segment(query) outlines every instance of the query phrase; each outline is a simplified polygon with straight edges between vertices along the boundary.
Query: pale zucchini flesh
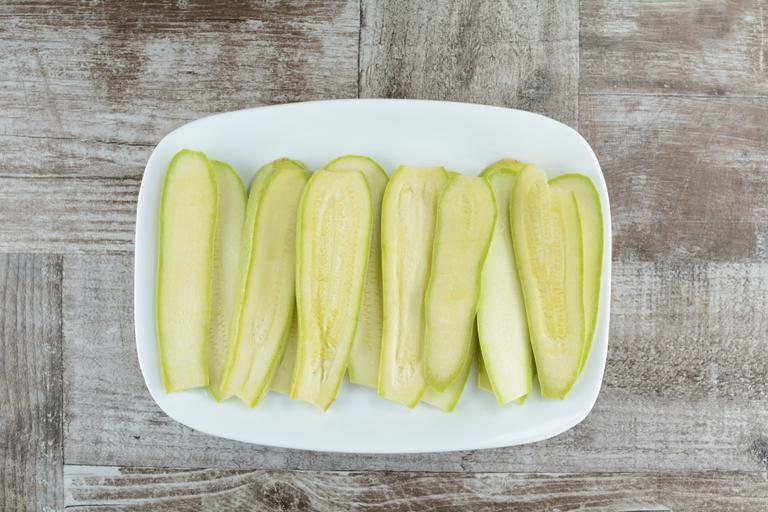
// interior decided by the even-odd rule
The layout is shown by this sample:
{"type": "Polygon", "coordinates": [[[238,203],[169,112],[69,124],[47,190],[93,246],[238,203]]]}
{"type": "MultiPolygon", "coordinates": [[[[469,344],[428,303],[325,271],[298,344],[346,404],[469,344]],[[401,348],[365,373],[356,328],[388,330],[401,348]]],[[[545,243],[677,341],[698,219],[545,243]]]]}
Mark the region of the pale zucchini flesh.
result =
{"type": "Polygon", "coordinates": [[[440,392],[428,387],[422,398],[423,401],[440,409],[446,412],[452,412],[458,403],[461,397],[467,382],[472,365],[475,359],[475,354],[477,351],[477,335],[476,330],[473,330],[473,337],[469,357],[467,357],[461,371],[457,377],[444,391],[440,392]]]}
{"type": "Polygon", "coordinates": [[[501,404],[506,404],[528,394],[532,390],[534,361],[529,338],[525,306],[516,266],[508,215],[511,196],[522,164],[507,168],[496,164],[484,172],[493,189],[497,206],[497,222],[482,274],[482,285],[477,315],[480,346],[484,361],[483,376],[501,404]]]}
{"type": "Polygon", "coordinates": [[[444,168],[417,168],[401,166],[393,174],[384,193],[381,220],[383,299],[384,318],[378,388],[379,395],[412,408],[418,403],[425,391],[426,385],[422,370],[422,356],[425,321],[424,299],[432,260],[432,246],[439,195],[449,178],[444,168]]]}
{"type": "Polygon", "coordinates": [[[533,166],[528,166],[518,177],[510,208],[514,250],[525,301],[530,336],[542,396],[563,399],[573,386],[579,374],[584,334],[582,287],[583,264],[582,259],[581,225],[576,200],[573,193],[549,186],[543,172],[533,166]]]}
{"type": "Polygon", "coordinates": [[[301,200],[297,232],[297,270],[296,293],[299,329],[299,341],[291,392],[291,398],[307,401],[324,410],[335,400],[348,364],[349,355],[357,329],[369,254],[372,228],[372,201],[368,184],[362,172],[335,172],[319,170],[310,179],[301,200]]]}
{"type": "Polygon", "coordinates": [[[596,327],[599,309],[602,274],[603,242],[603,226],[602,209],[598,192],[592,180],[585,175],[577,174],[565,174],[549,180],[553,187],[573,192],[576,197],[582,229],[584,268],[583,296],[585,317],[585,342],[580,365],[582,370],[588,358],[596,327]]]}
{"type": "Polygon", "coordinates": [[[470,355],[472,337],[481,285],[481,273],[494,229],[496,218],[496,207],[492,189],[485,178],[456,175],[451,178],[440,196],[434,237],[431,269],[425,300],[424,375],[429,386],[437,391],[443,391],[457,378],[470,355]]]}
{"type": "Polygon", "coordinates": [[[244,235],[243,243],[251,245],[240,253],[249,257],[244,272],[244,284],[233,329],[233,343],[223,387],[224,392],[236,395],[250,406],[255,406],[267,392],[273,373],[280,360],[295,307],[294,297],[297,207],[307,178],[307,172],[301,164],[287,160],[275,161],[266,178],[260,182],[256,176],[248,202],[257,202],[252,225],[246,217],[246,227],[252,227],[252,232],[244,235]]]}
{"type": "Polygon", "coordinates": [[[348,370],[350,382],[371,387],[377,387],[381,347],[383,315],[382,296],[380,220],[382,199],[389,177],[380,165],[368,157],[350,155],[335,159],[326,165],[325,169],[331,171],[362,171],[369,183],[373,208],[373,228],[368,267],[358,329],[351,351],[348,370]]]}
{"type": "Polygon", "coordinates": [[[214,171],[205,154],[183,149],[174,156],[166,173],[160,207],[158,260],[156,302],[157,330],[163,378],[166,391],[170,392],[209,385],[207,357],[210,319],[212,269],[213,254],[218,206],[218,195],[214,171]]]}
{"type": "Polygon", "coordinates": [[[298,323],[297,316],[295,313],[292,318],[291,326],[285,342],[285,346],[281,360],[275,372],[270,385],[270,390],[290,396],[291,385],[293,376],[298,340],[298,323]]]}
{"type": "Polygon", "coordinates": [[[211,161],[215,173],[218,192],[218,206],[217,223],[213,255],[213,265],[212,292],[208,348],[209,390],[217,402],[227,397],[220,388],[226,367],[232,316],[237,304],[238,294],[238,271],[242,231],[247,199],[245,188],[239,174],[230,166],[220,161],[211,161]]]}

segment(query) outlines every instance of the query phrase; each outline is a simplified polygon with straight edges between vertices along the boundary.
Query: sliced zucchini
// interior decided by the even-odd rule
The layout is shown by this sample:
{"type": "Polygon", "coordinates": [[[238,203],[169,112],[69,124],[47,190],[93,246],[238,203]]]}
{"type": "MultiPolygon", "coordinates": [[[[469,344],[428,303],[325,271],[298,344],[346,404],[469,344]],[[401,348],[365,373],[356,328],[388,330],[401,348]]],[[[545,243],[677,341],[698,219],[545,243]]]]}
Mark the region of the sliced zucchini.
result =
{"type": "Polygon", "coordinates": [[[464,390],[477,349],[477,336],[476,329],[473,330],[472,344],[470,350],[470,355],[466,360],[459,375],[444,391],[440,392],[428,387],[424,394],[422,400],[427,403],[436,407],[446,412],[452,412],[459,400],[464,390]]]}
{"type": "Polygon", "coordinates": [[[292,318],[291,327],[285,342],[285,346],[282,358],[275,372],[269,389],[283,394],[290,395],[291,384],[293,376],[298,340],[298,323],[297,316],[295,313],[292,318]]]}
{"type": "Polygon", "coordinates": [[[384,318],[378,388],[378,395],[413,408],[420,400],[426,388],[422,370],[422,354],[425,323],[424,298],[431,268],[432,247],[439,194],[449,179],[444,168],[417,168],[401,166],[393,174],[384,193],[381,219],[383,297],[384,318]]]}
{"type": "Polygon", "coordinates": [[[494,394],[494,392],[490,384],[490,383],[485,366],[484,361],[482,354],[479,349],[476,354],[478,373],[478,381],[477,379],[478,387],[482,390],[494,394]]]}
{"type": "Polygon", "coordinates": [[[430,276],[425,301],[424,375],[429,386],[437,391],[445,391],[450,384],[457,379],[470,355],[472,336],[481,284],[481,273],[491,240],[496,220],[496,207],[492,189],[485,178],[456,175],[451,177],[439,199],[430,276]]]}
{"type": "Polygon", "coordinates": [[[226,367],[232,317],[238,303],[238,269],[241,246],[242,227],[245,215],[247,197],[245,188],[239,174],[228,164],[218,161],[211,161],[215,173],[218,192],[218,206],[217,223],[213,255],[213,269],[211,311],[208,352],[209,390],[215,399],[219,401],[227,397],[220,388],[226,367]]]}
{"type": "Polygon", "coordinates": [[[603,225],[602,210],[599,195],[593,182],[586,176],[579,174],[564,174],[549,181],[551,185],[574,193],[577,201],[582,230],[584,265],[583,297],[585,316],[585,342],[580,365],[582,370],[586,363],[594,336],[599,308],[602,271],[603,243],[603,225]]]}
{"type": "Polygon", "coordinates": [[[160,206],[158,259],[156,303],[157,330],[164,384],[167,392],[171,392],[208,385],[209,381],[207,358],[212,290],[213,254],[218,206],[218,194],[214,169],[204,154],[183,149],[174,156],[166,172],[160,206]]]}
{"type": "Polygon", "coordinates": [[[485,363],[483,377],[488,378],[488,384],[501,404],[509,403],[530,392],[533,384],[533,357],[529,338],[524,301],[516,268],[508,215],[511,195],[522,164],[514,162],[513,167],[503,167],[497,163],[485,170],[482,176],[487,176],[495,195],[498,215],[491,245],[483,268],[481,293],[478,304],[477,321],[482,359],[485,363]]]}
{"type": "Polygon", "coordinates": [[[501,171],[505,173],[512,172],[520,172],[525,168],[527,164],[513,159],[502,159],[486,167],[481,174],[481,176],[490,177],[501,171]]]}
{"type": "Polygon", "coordinates": [[[563,399],[573,386],[579,374],[584,334],[584,323],[582,289],[582,275],[583,271],[581,227],[575,194],[549,186],[543,172],[530,164],[520,175],[515,186],[510,208],[514,252],[524,296],[530,335],[542,396],[563,399]]]}
{"type": "Polygon", "coordinates": [[[243,242],[250,246],[241,252],[248,257],[244,273],[244,288],[240,297],[233,333],[234,344],[229,354],[228,367],[222,387],[225,393],[236,395],[252,407],[258,403],[267,391],[274,371],[280,360],[294,311],[295,251],[297,207],[307,178],[307,171],[300,163],[288,160],[278,160],[265,170],[269,173],[265,179],[255,178],[249,199],[251,213],[254,217],[252,223],[246,217],[246,227],[252,226],[252,231],[244,236],[243,242]]]}
{"type": "Polygon", "coordinates": [[[362,171],[370,186],[373,209],[373,228],[370,252],[363,299],[360,315],[360,321],[351,352],[348,371],[351,383],[373,387],[377,387],[380,356],[383,317],[382,306],[381,252],[380,229],[380,216],[382,199],[388,180],[387,174],[380,165],[368,157],[351,155],[335,159],[326,165],[324,169],[332,171],[362,171]]]}
{"type": "Polygon", "coordinates": [[[296,290],[299,332],[299,341],[291,393],[292,398],[307,401],[325,410],[335,400],[348,364],[349,355],[357,328],[370,248],[372,225],[372,200],[368,184],[362,172],[334,172],[321,170],[314,173],[307,186],[301,200],[297,231],[297,271],[296,290]]]}

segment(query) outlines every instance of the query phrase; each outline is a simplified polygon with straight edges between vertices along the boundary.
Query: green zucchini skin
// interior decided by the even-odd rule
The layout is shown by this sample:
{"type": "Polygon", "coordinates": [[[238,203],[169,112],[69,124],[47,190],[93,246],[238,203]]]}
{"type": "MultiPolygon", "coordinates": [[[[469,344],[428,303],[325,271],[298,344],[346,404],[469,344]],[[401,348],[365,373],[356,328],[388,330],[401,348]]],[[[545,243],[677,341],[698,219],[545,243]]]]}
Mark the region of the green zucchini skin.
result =
{"type": "Polygon", "coordinates": [[[181,149],[173,158],[166,172],[160,206],[156,308],[157,331],[164,385],[167,393],[209,385],[207,357],[211,306],[213,253],[218,209],[218,196],[216,180],[213,168],[204,153],[181,149]]]}
{"type": "Polygon", "coordinates": [[[296,301],[298,316],[299,340],[290,398],[307,401],[326,411],[336,398],[347,369],[350,353],[358,325],[371,242],[373,209],[369,185],[362,172],[336,172],[319,170],[312,175],[302,195],[298,214],[296,272],[296,301]]]}

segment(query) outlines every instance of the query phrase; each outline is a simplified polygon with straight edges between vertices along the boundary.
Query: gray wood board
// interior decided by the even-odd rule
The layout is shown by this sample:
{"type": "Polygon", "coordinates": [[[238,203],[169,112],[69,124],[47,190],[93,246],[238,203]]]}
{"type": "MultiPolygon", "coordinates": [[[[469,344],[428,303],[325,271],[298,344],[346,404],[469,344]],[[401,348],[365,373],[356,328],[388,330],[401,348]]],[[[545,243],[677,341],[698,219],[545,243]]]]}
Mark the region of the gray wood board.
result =
{"type": "Polygon", "coordinates": [[[61,257],[42,255],[0,255],[0,504],[5,510],[52,510],[61,506],[63,497],[62,380],[61,311],[61,292],[62,270],[61,257]]]}
{"type": "Polygon", "coordinates": [[[532,0],[512,2],[437,1],[433,2],[396,1],[363,1],[360,42],[360,96],[367,97],[415,98],[473,102],[520,108],[543,113],[573,126],[577,123],[577,103],[579,63],[578,37],[579,23],[577,1],[540,2],[532,0]]]}
{"type": "Polygon", "coordinates": [[[763,0],[749,0],[698,2],[627,0],[587,0],[580,3],[580,42],[581,68],[579,84],[581,93],[731,96],[768,96],[768,4],[763,0]]]}
{"type": "Polygon", "coordinates": [[[360,511],[366,510],[415,511],[425,510],[456,511],[476,510],[491,511],[587,510],[592,511],[688,511],[717,510],[764,511],[768,496],[768,478],[765,473],[700,472],[686,473],[587,473],[583,474],[437,473],[276,471],[180,470],[78,466],[66,466],[66,504],[87,510],[263,510],[268,511],[309,510],[360,511]]]}

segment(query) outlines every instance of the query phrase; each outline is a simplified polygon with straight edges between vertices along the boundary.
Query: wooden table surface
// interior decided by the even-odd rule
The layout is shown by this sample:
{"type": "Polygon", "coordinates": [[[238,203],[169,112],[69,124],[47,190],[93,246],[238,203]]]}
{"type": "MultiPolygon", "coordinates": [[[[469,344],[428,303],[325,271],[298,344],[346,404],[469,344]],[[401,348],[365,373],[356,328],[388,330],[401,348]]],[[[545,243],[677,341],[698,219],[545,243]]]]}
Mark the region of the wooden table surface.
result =
{"type": "Polygon", "coordinates": [[[219,510],[228,507],[264,510],[760,510],[768,509],[768,83],[768,3],[764,0],[721,2],[623,1],[437,1],[381,0],[230,2],[228,8],[181,0],[174,2],[2,1],[0,9],[0,503],[7,509],[219,510]],[[612,204],[614,229],[611,334],[603,388],[595,408],[583,423],[552,440],[512,448],[418,455],[346,455],[277,449],[231,442],[197,433],[169,419],[151,400],[138,368],[133,335],[132,276],[135,206],[143,168],[154,145],[170,130],[206,114],[282,102],[355,97],[427,98],[493,104],[541,112],[577,128],[593,146],[603,166],[612,204]]]}

